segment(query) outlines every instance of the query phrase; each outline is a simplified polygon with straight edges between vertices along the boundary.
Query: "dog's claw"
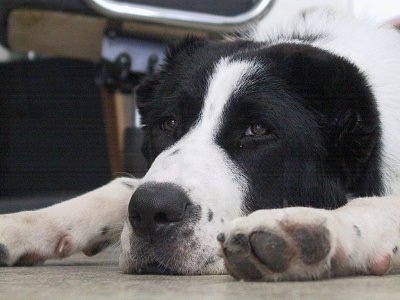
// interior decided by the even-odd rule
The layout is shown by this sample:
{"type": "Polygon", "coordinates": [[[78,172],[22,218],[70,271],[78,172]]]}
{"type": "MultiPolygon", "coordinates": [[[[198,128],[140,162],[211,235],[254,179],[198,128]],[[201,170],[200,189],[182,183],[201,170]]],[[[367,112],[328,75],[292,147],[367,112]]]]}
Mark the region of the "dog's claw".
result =
{"type": "Polygon", "coordinates": [[[225,242],[225,237],[224,233],[219,233],[217,236],[217,240],[221,243],[225,242]]]}

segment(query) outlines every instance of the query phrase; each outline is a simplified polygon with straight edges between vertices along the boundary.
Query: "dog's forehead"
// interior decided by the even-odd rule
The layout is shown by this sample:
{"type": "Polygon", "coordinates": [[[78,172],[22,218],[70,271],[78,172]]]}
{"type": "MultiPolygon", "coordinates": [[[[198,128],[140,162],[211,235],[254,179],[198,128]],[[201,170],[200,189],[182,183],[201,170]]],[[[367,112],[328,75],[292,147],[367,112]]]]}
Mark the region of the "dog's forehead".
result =
{"type": "Polygon", "coordinates": [[[233,60],[229,58],[221,58],[215,65],[213,72],[209,78],[207,90],[205,95],[203,107],[201,113],[201,118],[198,126],[207,131],[214,133],[219,129],[222,115],[229,102],[240,90],[245,88],[247,79],[257,71],[258,67],[256,61],[246,60],[233,60]]]}

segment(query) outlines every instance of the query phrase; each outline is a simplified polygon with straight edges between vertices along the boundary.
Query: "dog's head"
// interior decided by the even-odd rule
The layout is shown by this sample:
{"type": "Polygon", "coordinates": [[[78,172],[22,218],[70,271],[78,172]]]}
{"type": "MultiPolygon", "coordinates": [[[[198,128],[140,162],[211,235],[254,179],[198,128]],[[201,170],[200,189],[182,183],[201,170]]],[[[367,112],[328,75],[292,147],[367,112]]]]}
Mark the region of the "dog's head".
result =
{"type": "Polygon", "coordinates": [[[379,171],[379,120],[372,93],[359,69],[348,61],[325,51],[307,45],[287,44],[270,45],[245,41],[212,42],[194,38],[189,38],[170,49],[161,71],[137,89],[138,104],[145,132],[143,152],[149,163],[150,168],[131,198],[129,206],[129,219],[122,233],[122,253],[120,263],[123,270],[127,272],[194,274],[224,273],[222,262],[217,256],[218,244],[216,237],[225,223],[255,210],[296,205],[333,208],[345,203],[347,194],[360,195],[379,194],[381,186],[379,171]]]}

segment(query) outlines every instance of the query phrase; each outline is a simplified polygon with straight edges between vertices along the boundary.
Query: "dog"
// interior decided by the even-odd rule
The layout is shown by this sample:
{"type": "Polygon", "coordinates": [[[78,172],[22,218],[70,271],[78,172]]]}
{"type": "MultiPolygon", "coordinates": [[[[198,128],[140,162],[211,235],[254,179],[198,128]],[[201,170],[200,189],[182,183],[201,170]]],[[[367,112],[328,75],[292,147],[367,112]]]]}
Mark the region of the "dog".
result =
{"type": "Polygon", "coordinates": [[[219,41],[190,37],[170,47],[160,71],[137,88],[137,102],[145,134],[142,150],[151,168],[143,178],[118,178],[98,189],[78,197],[44,209],[0,216],[0,262],[2,266],[37,265],[50,258],[62,258],[79,251],[91,256],[119,240],[121,247],[119,262],[121,272],[139,274],[175,274],[186,275],[230,273],[234,278],[246,280],[307,280],[357,274],[382,275],[400,264],[400,201],[399,197],[400,151],[400,35],[395,29],[335,15],[330,12],[318,10],[304,14],[276,29],[270,29],[262,22],[242,35],[219,41]]]}

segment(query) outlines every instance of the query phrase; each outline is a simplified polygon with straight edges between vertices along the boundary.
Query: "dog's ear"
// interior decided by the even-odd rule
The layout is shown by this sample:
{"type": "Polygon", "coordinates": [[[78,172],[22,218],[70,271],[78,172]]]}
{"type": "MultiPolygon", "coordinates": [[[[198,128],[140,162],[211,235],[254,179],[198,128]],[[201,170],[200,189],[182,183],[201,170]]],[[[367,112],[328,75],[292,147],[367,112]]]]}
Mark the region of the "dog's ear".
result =
{"type": "MultiPolygon", "coordinates": [[[[369,164],[378,164],[378,159],[372,159],[380,150],[380,128],[379,115],[373,94],[364,75],[360,69],[348,60],[325,51],[307,45],[280,45],[273,49],[274,67],[288,88],[303,101],[303,106],[312,112],[321,130],[326,143],[327,156],[325,161],[329,164],[328,168],[339,169],[342,175],[342,182],[347,186],[355,185],[354,179],[360,170],[377,168],[369,164]]],[[[379,173],[376,178],[379,180],[379,173]]]]}
{"type": "Polygon", "coordinates": [[[163,75],[169,77],[166,73],[169,65],[174,65],[181,60],[186,58],[190,58],[191,54],[197,49],[205,45],[208,42],[205,38],[193,36],[188,36],[185,38],[177,42],[172,43],[167,47],[165,60],[160,69],[154,74],[150,77],[146,78],[139,86],[136,90],[137,104],[139,111],[142,116],[146,114],[146,110],[152,102],[154,98],[154,94],[157,88],[161,83],[163,75]]]}
{"type": "Polygon", "coordinates": [[[190,55],[194,51],[200,47],[204,46],[207,42],[206,38],[189,35],[183,39],[179,41],[169,44],[166,51],[166,61],[167,63],[172,61],[176,59],[180,55],[184,54],[185,55],[190,55]]]}

